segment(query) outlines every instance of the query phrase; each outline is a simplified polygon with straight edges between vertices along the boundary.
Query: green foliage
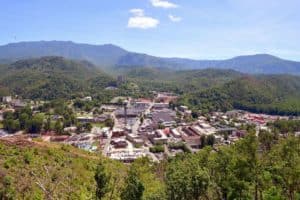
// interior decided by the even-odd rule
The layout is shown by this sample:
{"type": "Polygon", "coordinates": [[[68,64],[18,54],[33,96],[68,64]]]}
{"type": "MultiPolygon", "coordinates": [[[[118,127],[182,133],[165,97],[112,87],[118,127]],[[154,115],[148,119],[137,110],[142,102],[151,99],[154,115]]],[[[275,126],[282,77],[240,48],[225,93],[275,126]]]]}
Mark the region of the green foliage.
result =
{"type": "Polygon", "coordinates": [[[178,142],[174,143],[169,143],[168,146],[170,149],[174,149],[176,150],[181,149],[183,152],[190,153],[190,150],[185,143],[181,142],[178,142]]]}
{"type": "Polygon", "coordinates": [[[91,64],[87,62],[73,61],[65,59],[61,57],[44,57],[37,59],[30,59],[18,61],[8,66],[1,67],[0,84],[1,85],[8,88],[12,94],[17,94],[23,98],[36,99],[56,99],[61,98],[70,99],[76,96],[81,96],[87,93],[87,91],[103,89],[108,86],[113,80],[111,77],[105,74],[91,64]],[[92,83],[97,80],[97,84],[92,83]],[[101,80],[101,83],[98,80],[101,80]]]}
{"type": "Polygon", "coordinates": [[[127,176],[125,180],[125,186],[121,194],[121,200],[141,200],[143,195],[144,189],[145,189],[141,181],[137,175],[137,173],[132,167],[129,171],[127,176]]]}
{"type": "Polygon", "coordinates": [[[20,130],[24,130],[30,133],[38,133],[42,130],[44,122],[44,116],[40,114],[32,115],[32,112],[30,108],[26,107],[25,109],[19,110],[14,113],[10,113],[10,112],[4,114],[4,119],[3,123],[4,129],[5,129],[9,132],[13,133],[20,130]]]}
{"type": "Polygon", "coordinates": [[[96,182],[96,198],[100,200],[103,199],[103,198],[108,191],[109,188],[108,187],[110,176],[106,171],[105,173],[105,168],[103,164],[104,163],[99,163],[96,169],[96,172],[94,177],[96,182]]]}
{"type": "Polygon", "coordinates": [[[253,112],[274,114],[287,115],[300,115],[300,103],[299,99],[300,95],[300,78],[296,76],[280,75],[268,76],[264,76],[260,76],[252,77],[250,76],[239,78],[224,84],[223,86],[217,87],[204,91],[202,90],[185,94],[181,98],[178,103],[187,105],[194,109],[200,109],[203,113],[220,110],[221,111],[227,111],[233,109],[233,108],[247,110],[253,112]]]}
{"type": "Polygon", "coordinates": [[[155,153],[160,153],[164,152],[164,146],[162,145],[154,145],[156,146],[150,147],[150,152],[155,153]]]}
{"type": "Polygon", "coordinates": [[[208,135],[206,139],[207,145],[213,146],[215,142],[215,136],[213,135],[208,135]]]}
{"type": "Polygon", "coordinates": [[[269,124],[275,131],[279,131],[279,132],[284,134],[287,133],[292,133],[300,131],[300,120],[278,120],[273,123],[269,124]]]}
{"type": "MultiPolygon", "coordinates": [[[[89,199],[97,197],[103,199],[124,199],[163,200],[168,199],[177,200],[220,199],[255,199],[259,200],[266,199],[298,199],[300,191],[300,138],[291,135],[281,139],[269,132],[261,131],[258,138],[253,134],[249,134],[243,139],[230,146],[219,147],[215,150],[208,146],[196,153],[180,154],[159,163],[153,163],[147,158],[138,159],[131,164],[128,171],[128,166],[111,160],[107,160],[98,155],[81,151],[70,146],[64,146],[49,144],[22,143],[22,146],[7,144],[0,141],[0,194],[7,199],[30,199],[34,198],[41,199],[53,198],[62,199],[89,199]],[[99,165],[99,156],[101,160],[99,165]]],[[[177,148],[178,144],[171,146],[177,148]]]]}
{"type": "Polygon", "coordinates": [[[104,123],[106,127],[110,127],[112,129],[114,126],[114,120],[110,118],[108,119],[106,119],[104,123]]]}

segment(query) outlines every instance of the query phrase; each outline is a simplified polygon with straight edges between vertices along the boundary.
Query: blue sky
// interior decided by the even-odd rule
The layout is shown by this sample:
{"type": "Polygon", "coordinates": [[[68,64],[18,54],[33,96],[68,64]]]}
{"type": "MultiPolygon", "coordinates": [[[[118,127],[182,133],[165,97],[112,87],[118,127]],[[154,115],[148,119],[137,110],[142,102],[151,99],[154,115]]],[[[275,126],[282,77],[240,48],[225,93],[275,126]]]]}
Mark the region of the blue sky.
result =
{"type": "Polygon", "coordinates": [[[172,57],[184,57],[202,59],[219,59],[228,58],[239,55],[246,55],[260,53],[268,53],[288,59],[300,60],[300,0],[0,0],[0,44],[22,41],[53,40],[64,40],[84,43],[97,44],[112,43],[131,51],[146,53],[157,56],[172,57]]]}

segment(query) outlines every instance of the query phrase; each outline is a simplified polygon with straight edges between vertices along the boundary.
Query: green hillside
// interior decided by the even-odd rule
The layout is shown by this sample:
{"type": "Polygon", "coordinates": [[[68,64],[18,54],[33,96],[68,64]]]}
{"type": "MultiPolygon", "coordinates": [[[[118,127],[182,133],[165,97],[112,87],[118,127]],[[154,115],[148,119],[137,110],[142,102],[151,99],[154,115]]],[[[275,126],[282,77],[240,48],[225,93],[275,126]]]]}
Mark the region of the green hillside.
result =
{"type": "Polygon", "coordinates": [[[160,163],[152,163],[146,158],[136,160],[133,164],[127,165],[111,160],[105,159],[100,155],[79,150],[69,146],[19,139],[0,139],[0,199],[18,200],[23,199],[97,199],[96,195],[102,199],[120,200],[188,200],[211,199],[254,199],[259,195],[259,199],[299,199],[300,195],[300,148],[300,141],[298,137],[290,136],[286,138],[279,139],[275,133],[261,132],[257,138],[254,134],[250,134],[245,138],[230,146],[224,146],[215,151],[211,147],[207,147],[194,154],[190,153],[181,154],[160,163]]]}
{"type": "Polygon", "coordinates": [[[201,91],[185,94],[179,102],[192,106],[193,108],[202,109],[206,111],[221,110],[226,111],[234,108],[247,110],[255,112],[263,112],[273,114],[300,115],[300,77],[285,75],[274,75],[270,76],[263,75],[259,76],[247,76],[239,78],[224,84],[223,86],[217,87],[205,91],[201,91]]]}
{"type": "Polygon", "coordinates": [[[135,67],[123,72],[128,78],[131,81],[135,82],[146,90],[162,90],[166,91],[170,90],[182,94],[197,90],[201,90],[221,85],[230,81],[234,79],[242,76],[242,74],[233,70],[206,69],[202,70],[194,70],[178,71],[167,69],[156,68],[146,67],[135,67]]]}
{"type": "Polygon", "coordinates": [[[44,99],[69,98],[80,95],[88,94],[90,89],[90,84],[94,79],[101,80],[101,84],[97,84],[98,89],[102,89],[108,86],[114,79],[102,72],[90,63],[83,61],[74,61],[65,59],[61,57],[42,57],[44,58],[35,59],[21,60],[9,65],[1,66],[0,71],[0,84],[3,88],[7,88],[11,93],[19,95],[25,98],[35,99],[39,98],[44,99]]]}

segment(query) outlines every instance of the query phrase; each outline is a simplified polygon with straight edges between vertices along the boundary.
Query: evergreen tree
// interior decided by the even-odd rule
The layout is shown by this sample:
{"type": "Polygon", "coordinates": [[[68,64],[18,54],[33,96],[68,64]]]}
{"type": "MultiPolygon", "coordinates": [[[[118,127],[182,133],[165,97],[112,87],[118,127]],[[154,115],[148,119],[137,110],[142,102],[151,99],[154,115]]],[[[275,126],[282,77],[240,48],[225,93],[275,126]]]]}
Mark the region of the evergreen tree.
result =
{"type": "Polygon", "coordinates": [[[105,168],[102,162],[100,162],[97,167],[96,172],[94,178],[96,182],[96,198],[99,200],[103,199],[103,198],[108,191],[108,188],[110,179],[110,175],[109,175],[105,172],[105,168]]]}
{"type": "Polygon", "coordinates": [[[131,168],[125,181],[125,187],[121,193],[121,200],[141,200],[143,195],[144,189],[144,187],[141,181],[134,170],[132,169],[131,168]]]}

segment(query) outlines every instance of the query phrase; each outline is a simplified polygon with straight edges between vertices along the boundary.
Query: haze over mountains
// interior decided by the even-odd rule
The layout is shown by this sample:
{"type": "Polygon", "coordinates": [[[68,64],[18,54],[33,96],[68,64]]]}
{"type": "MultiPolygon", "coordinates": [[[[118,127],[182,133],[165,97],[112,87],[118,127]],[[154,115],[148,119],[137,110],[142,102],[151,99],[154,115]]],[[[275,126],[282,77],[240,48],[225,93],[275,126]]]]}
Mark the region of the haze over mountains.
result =
{"type": "Polygon", "coordinates": [[[109,44],[103,45],[80,44],[71,42],[59,41],[40,41],[36,42],[26,42],[14,43],[2,46],[0,46],[0,63],[12,62],[21,59],[33,58],[45,56],[61,56],[69,59],[86,60],[102,68],[110,69],[114,67],[131,67],[133,66],[146,67],[165,68],[179,70],[215,68],[224,69],[233,69],[244,73],[277,74],[300,74],[300,62],[286,60],[267,54],[261,54],[246,56],[239,56],[231,59],[223,60],[197,60],[178,58],[164,58],[138,53],[133,53],[114,45],[109,44]]]}

